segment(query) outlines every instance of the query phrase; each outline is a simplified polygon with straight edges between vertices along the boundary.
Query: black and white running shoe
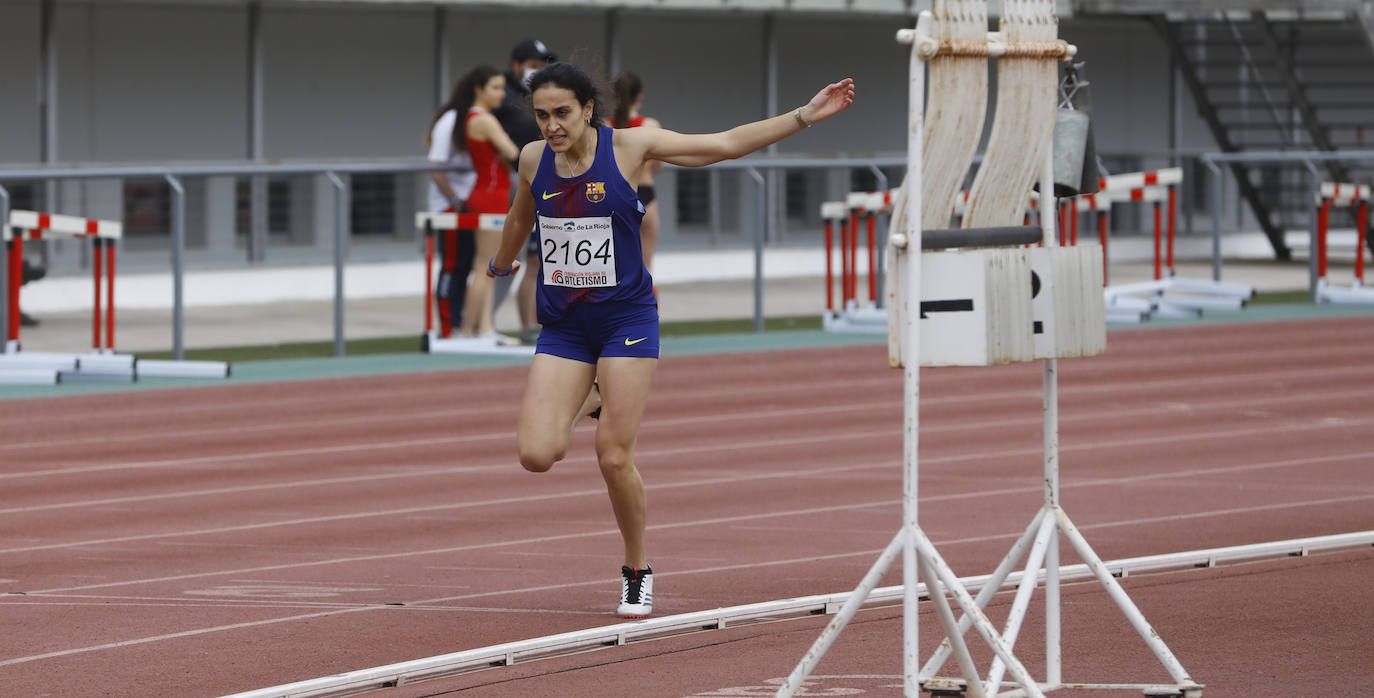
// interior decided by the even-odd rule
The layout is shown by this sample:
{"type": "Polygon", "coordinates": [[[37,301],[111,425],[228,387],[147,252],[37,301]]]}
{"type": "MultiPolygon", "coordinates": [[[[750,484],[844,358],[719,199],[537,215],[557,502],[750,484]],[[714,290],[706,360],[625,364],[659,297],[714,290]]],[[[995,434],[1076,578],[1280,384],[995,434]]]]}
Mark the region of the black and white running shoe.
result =
{"type": "Polygon", "coordinates": [[[653,573],[651,567],[637,569],[622,565],[622,589],[621,600],[617,610],[618,615],[622,618],[643,618],[648,616],[652,613],[653,587],[653,573]]]}

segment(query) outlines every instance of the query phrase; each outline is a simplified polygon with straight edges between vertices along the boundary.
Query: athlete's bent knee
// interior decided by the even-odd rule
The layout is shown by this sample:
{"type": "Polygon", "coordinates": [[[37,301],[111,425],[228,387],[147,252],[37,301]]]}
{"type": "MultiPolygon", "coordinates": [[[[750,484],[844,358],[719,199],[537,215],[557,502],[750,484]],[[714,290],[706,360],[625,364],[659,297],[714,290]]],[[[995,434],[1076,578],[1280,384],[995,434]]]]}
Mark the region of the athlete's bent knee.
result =
{"type": "Polygon", "coordinates": [[[522,446],[519,450],[519,459],[523,468],[531,472],[545,472],[551,469],[553,465],[564,458],[567,449],[528,447],[522,446]]]}

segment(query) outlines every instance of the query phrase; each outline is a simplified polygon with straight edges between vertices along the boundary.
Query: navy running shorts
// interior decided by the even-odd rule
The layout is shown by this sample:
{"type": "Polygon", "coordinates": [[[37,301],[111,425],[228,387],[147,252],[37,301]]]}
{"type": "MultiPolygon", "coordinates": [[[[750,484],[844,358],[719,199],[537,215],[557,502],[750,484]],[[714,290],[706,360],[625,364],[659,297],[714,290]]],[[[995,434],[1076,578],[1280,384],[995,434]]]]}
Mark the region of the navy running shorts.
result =
{"type": "Polygon", "coordinates": [[[656,305],[615,302],[597,303],[574,303],[558,322],[543,324],[537,343],[536,352],[593,364],[603,357],[659,358],[660,345],[658,309],[656,305]]]}

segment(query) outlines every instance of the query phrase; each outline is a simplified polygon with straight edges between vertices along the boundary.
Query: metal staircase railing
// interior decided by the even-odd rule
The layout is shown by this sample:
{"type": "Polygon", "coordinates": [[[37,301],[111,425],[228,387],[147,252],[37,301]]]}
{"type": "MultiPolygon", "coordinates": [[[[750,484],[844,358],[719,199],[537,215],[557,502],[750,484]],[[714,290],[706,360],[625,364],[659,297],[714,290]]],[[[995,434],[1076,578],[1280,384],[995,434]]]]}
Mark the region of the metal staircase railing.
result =
{"type": "MultiPolygon", "coordinates": [[[[1162,16],[1155,16],[1152,21],[1166,42],[1182,77],[1220,149],[1224,152],[1239,152],[1242,148],[1232,140],[1230,129],[1222,122],[1217,107],[1203,82],[1197,63],[1186,49],[1183,39],[1179,34],[1179,26],[1162,16]]],[[[1286,260],[1291,259],[1292,254],[1285,241],[1283,231],[1274,221],[1267,202],[1251,179],[1249,168],[1243,163],[1229,163],[1241,196],[1248,204],[1274,250],[1277,259],[1286,260]]]]}
{"type": "MultiPolygon", "coordinates": [[[[1312,21],[1301,14],[1279,15],[1263,12],[1221,12],[1153,17],[1153,24],[1167,43],[1181,76],[1219,147],[1228,153],[1255,150],[1316,150],[1329,152],[1365,147],[1365,128],[1374,124],[1374,2],[1363,3],[1359,21],[1312,21]]],[[[1304,226],[1310,210],[1308,173],[1293,166],[1230,164],[1240,192],[1280,259],[1287,259],[1290,253],[1283,241],[1283,229],[1304,226]]],[[[1354,172],[1340,162],[1325,162],[1326,175],[1337,182],[1368,178],[1371,172],[1354,172]]]]}

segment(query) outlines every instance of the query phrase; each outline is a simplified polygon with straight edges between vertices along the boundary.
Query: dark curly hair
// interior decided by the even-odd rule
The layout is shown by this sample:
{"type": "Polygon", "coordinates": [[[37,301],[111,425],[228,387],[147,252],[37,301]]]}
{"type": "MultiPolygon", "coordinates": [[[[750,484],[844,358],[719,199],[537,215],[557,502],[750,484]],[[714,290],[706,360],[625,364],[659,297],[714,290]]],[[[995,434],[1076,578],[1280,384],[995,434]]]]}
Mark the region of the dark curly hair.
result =
{"type": "Polygon", "coordinates": [[[579,104],[584,104],[593,101],[593,112],[590,125],[598,128],[605,124],[604,106],[606,102],[598,85],[589,75],[575,64],[564,62],[555,62],[538,71],[532,76],[529,85],[531,95],[541,87],[550,85],[567,89],[573,93],[579,104]]]}

